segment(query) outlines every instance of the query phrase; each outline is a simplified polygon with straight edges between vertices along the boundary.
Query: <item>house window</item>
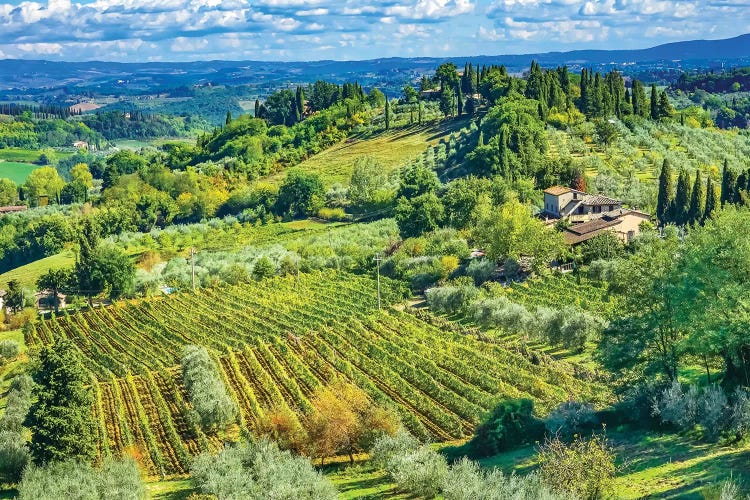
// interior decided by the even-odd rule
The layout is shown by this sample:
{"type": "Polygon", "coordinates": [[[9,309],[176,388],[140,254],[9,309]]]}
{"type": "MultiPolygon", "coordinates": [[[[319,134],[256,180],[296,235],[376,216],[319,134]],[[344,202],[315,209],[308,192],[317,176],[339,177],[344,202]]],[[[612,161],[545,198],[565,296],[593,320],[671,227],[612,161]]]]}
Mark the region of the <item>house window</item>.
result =
{"type": "Polygon", "coordinates": [[[578,209],[578,214],[583,214],[584,212],[584,208],[583,206],[579,206],[578,209]]]}
{"type": "Polygon", "coordinates": [[[614,206],[613,205],[609,205],[609,211],[613,211],[614,210],[614,206]]]}
{"type": "Polygon", "coordinates": [[[597,213],[601,213],[601,208],[600,206],[597,206],[593,207],[593,212],[599,214],[597,213]]]}
{"type": "Polygon", "coordinates": [[[628,231],[627,236],[627,240],[630,241],[635,237],[635,231],[631,230],[632,231],[628,231]]]}

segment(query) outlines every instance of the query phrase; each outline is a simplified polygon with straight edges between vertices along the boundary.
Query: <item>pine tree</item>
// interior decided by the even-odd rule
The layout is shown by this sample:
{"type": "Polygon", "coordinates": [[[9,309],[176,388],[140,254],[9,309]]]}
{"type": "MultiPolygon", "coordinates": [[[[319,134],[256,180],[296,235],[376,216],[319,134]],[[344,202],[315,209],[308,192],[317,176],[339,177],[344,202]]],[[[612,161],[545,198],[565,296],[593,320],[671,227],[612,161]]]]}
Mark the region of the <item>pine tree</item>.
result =
{"type": "Polygon", "coordinates": [[[690,205],[688,213],[688,224],[696,224],[700,222],[705,211],[706,198],[700,172],[696,170],[696,175],[690,199],[690,205]]]}
{"type": "Polygon", "coordinates": [[[686,170],[682,169],[679,175],[677,184],[675,197],[673,203],[672,217],[674,222],[678,225],[685,225],[688,221],[688,216],[690,208],[691,189],[689,176],[686,170]]]}
{"type": "Polygon", "coordinates": [[[651,119],[656,120],[659,118],[658,95],[656,85],[652,84],[651,90],[650,103],[650,115],[651,119]]]}
{"type": "Polygon", "coordinates": [[[712,218],[715,211],[719,205],[719,193],[715,192],[713,181],[709,178],[707,182],[706,193],[706,197],[705,210],[703,215],[702,222],[704,222],[708,219],[712,218]]]}
{"type": "Polygon", "coordinates": [[[671,166],[668,160],[665,157],[659,178],[659,183],[657,203],[657,211],[656,215],[660,224],[664,225],[672,221],[670,215],[673,197],[673,183],[671,166]]]}
{"type": "Polygon", "coordinates": [[[39,357],[39,366],[33,377],[37,385],[34,390],[37,400],[30,409],[26,423],[32,434],[30,449],[34,462],[38,465],[66,460],[89,462],[96,457],[95,427],[93,421],[91,410],[93,399],[89,388],[90,380],[80,361],[75,347],[67,340],[42,348],[39,357]]]}

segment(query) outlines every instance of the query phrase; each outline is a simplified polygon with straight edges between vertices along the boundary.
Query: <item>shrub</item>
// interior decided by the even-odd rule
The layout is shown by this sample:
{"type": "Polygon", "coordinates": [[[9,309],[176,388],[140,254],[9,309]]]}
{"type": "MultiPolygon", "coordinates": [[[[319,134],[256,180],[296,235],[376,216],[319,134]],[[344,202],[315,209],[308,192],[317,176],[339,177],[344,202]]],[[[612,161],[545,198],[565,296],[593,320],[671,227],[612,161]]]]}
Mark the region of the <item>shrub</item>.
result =
{"type": "Polygon", "coordinates": [[[653,404],[653,414],[659,417],[663,422],[674,425],[679,428],[683,429],[692,428],[696,422],[696,416],[698,408],[698,391],[696,387],[691,385],[686,393],[681,385],[676,379],[669,387],[665,388],[662,392],[655,400],[653,404]]]}
{"type": "Polygon", "coordinates": [[[750,394],[747,389],[739,387],[735,390],[731,407],[729,411],[729,420],[728,427],[735,434],[738,439],[750,431],[750,394]]]}
{"type": "Polygon", "coordinates": [[[566,439],[572,438],[575,434],[581,434],[586,430],[590,429],[598,423],[598,419],[593,408],[590,404],[573,401],[568,401],[562,403],[555,408],[546,419],[545,424],[546,429],[551,433],[566,439]]]}
{"type": "Polygon", "coordinates": [[[467,454],[472,458],[480,458],[494,455],[513,448],[522,444],[533,442],[543,437],[544,429],[544,423],[532,415],[534,406],[533,401],[529,399],[509,399],[499,404],[484,422],[477,426],[474,436],[466,446],[467,454]]]}
{"type": "Polygon", "coordinates": [[[724,429],[728,427],[730,410],[728,406],[728,400],[722,388],[714,384],[704,388],[698,402],[698,408],[696,420],[702,427],[705,438],[711,441],[715,441],[724,429]]]}
{"type": "Polygon", "coordinates": [[[391,460],[388,470],[389,474],[401,488],[416,496],[432,498],[438,494],[448,470],[447,462],[443,456],[439,454],[427,445],[423,445],[413,451],[397,455],[391,460]]]}
{"type": "Polygon", "coordinates": [[[567,498],[567,496],[556,494],[543,483],[540,476],[536,474],[524,476],[511,475],[507,476],[497,469],[486,471],[481,468],[476,462],[463,458],[451,467],[445,476],[441,485],[444,500],[489,500],[504,499],[527,500],[553,500],[567,498]]]}
{"type": "Polygon", "coordinates": [[[464,311],[469,305],[479,294],[479,290],[472,285],[464,286],[445,286],[428,289],[425,294],[428,304],[433,311],[451,314],[464,311]]]}
{"type": "Polygon", "coordinates": [[[526,333],[532,322],[532,317],[526,308],[519,304],[515,304],[505,297],[499,297],[484,299],[473,303],[471,309],[475,321],[486,328],[501,328],[507,332],[512,333],[526,333]]]}
{"type": "Polygon", "coordinates": [[[18,432],[4,430],[0,432],[0,473],[4,479],[4,482],[15,483],[20,480],[23,471],[29,461],[29,452],[22,434],[18,432]]]}
{"type": "Polygon", "coordinates": [[[220,500],[242,498],[252,500],[270,499],[289,500],[295,499],[324,500],[336,498],[336,490],[324,476],[315,470],[307,459],[293,456],[289,451],[280,451],[275,444],[265,439],[256,442],[244,443],[226,448],[216,455],[205,453],[198,456],[191,467],[191,476],[197,487],[202,493],[214,495],[220,500]]]}
{"type": "Polygon", "coordinates": [[[214,430],[224,428],[237,420],[238,410],[235,401],[231,398],[215,364],[205,347],[189,345],[185,347],[182,363],[183,380],[190,400],[203,428],[207,430],[214,430]]]}
{"type": "Polygon", "coordinates": [[[135,500],[146,498],[145,487],[140,477],[137,464],[131,458],[118,461],[105,461],[102,468],[97,470],[87,464],[69,461],[40,466],[31,465],[23,472],[23,478],[18,487],[19,500],[28,500],[62,498],[89,499],[99,499],[104,500],[112,498],[135,500]]]}
{"type": "Polygon", "coordinates": [[[20,351],[19,343],[15,341],[7,339],[0,341],[0,357],[4,361],[11,360],[17,357],[20,351]]]}
{"type": "Polygon", "coordinates": [[[479,286],[483,283],[489,280],[496,270],[496,264],[490,259],[472,259],[466,269],[466,274],[473,278],[475,285],[479,286]]]}
{"type": "Polygon", "coordinates": [[[11,431],[20,433],[32,402],[32,395],[33,381],[29,375],[25,374],[15,376],[11,383],[6,402],[6,407],[5,411],[0,419],[0,431],[11,431]]]}
{"type": "Polygon", "coordinates": [[[578,498],[595,499],[606,497],[610,492],[615,472],[614,455],[605,439],[599,435],[587,440],[578,438],[568,446],[557,438],[547,440],[539,451],[540,471],[544,481],[555,491],[566,492],[578,498]]]}
{"type": "Polygon", "coordinates": [[[319,209],[317,214],[319,218],[329,221],[345,221],[349,218],[344,209],[339,207],[335,208],[329,208],[325,207],[320,209],[319,209]]]}

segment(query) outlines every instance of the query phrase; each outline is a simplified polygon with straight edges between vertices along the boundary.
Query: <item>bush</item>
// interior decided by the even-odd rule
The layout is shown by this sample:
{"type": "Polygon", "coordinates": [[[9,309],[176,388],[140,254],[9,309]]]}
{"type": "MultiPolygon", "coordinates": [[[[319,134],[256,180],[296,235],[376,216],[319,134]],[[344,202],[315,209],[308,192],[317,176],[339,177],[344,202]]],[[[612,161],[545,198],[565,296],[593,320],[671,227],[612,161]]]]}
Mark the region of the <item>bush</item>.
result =
{"type": "Polygon", "coordinates": [[[661,394],[657,397],[653,404],[653,414],[658,417],[664,422],[675,426],[681,429],[685,429],[692,428],[696,422],[696,416],[698,408],[698,389],[694,386],[690,386],[687,392],[684,391],[682,386],[676,379],[672,385],[664,389],[661,394]]]}
{"type": "Polygon", "coordinates": [[[344,209],[339,207],[335,208],[327,208],[325,207],[318,210],[317,216],[322,219],[329,221],[345,221],[349,219],[349,218],[344,209]]]}
{"type": "Polygon", "coordinates": [[[471,307],[474,320],[485,328],[501,328],[509,333],[518,333],[523,334],[529,331],[533,319],[530,313],[524,306],[512,302],[504,296],[485,299],[473,303],[471,307]]]}
{"type": "Polygon", "coordinates": [[[568,497],[553,492],[543,483],[540,476],[536,474],[531,474],[523,477],[515,475],[506,476],[500,471],[496,469],[485,471],[475,462],[463,458],[451,467],[448,473],[444,477],[441,487],[444,500],[489,500],[504,499],[527,500],[561,500],[568,497]]]}
{"type": "Polygon", "coordinates": [[[11,340],[2,340],[0,343],[0,357],[4,361],[12,360],[18,356],[20,349],[18,342],[11,340]]]}
{"type": "Polygon", "coordinates": [[[130,458],[119,461],[106,461],[101,469],[97,470],[86,464],[70,461],[41,466],[30,465],[23,473],[23,478],[18,487],[19,500],[53,499],[58,498],[87,499],[98,499],[105,500],[113,498],[135,500],[146,498],[145,487],[141,479],[136,462],[130,458]]]}
{"type": "Polygon", "coordinates": [[[479,290],[475,287],[471,285],[464,285],[462,286],[445,286],[428,289],[425,294],[428,303],[431,309],[436,312],[452,314],[462,312],[466,310],[471,302],[478,296],[479,290]]]}
{"type": "Polygon", "coordinates": [[[265,439],[256,442],[245,443],[226,448],[216,455],[205,453],[198,456],[191,467],[191,476],[197,487],[203,493],[216,496],[219,500],[240,498],[264,500],[269,498],[283,500],[301,499],[318,500],[335,499],[337,495],[335,489],[323,475],[315,470],[307,459],[293,456],[289,451],[281,452],[275,444],[265,439]]]}
{"type": "Polygon", "coordinates": [[[496,270],[496,264],[490,259],[472,259],[466,269],[466,274],[473,278],[475,285],[479,286],[490,279],[496,270]]]}
{"type": "Polygon", "coordinates": [[[714,384],[704,388],[699,399],[696,421],[702,427],[705,438],[711,441],[716,441],[723,430],[727,428],[729,424],[729,417],[731,410],[728,406],[728,400],[722,388],[714,384]]]}
{"type": "Polygon", "coordinates": [[[601,334],[604,326],[603,320],[573,307],[568,306],[557,310],[544,307],[538,307],[535,312],[534,323],[534,330],[539,339],[553,345],[560,345],[570,349],[576,349],[581,350],[585,347],[586,343],[595,339],[601,334]]]}
{"type": "Polygon", "coordinates": [[[12,379],[6,402],[6,407],[5,411],[0,419],[0,431],[9,431],[21,433],[23,429],[23,425],[32,402],[32,395],[33,381],[29,375],[23,374],[15,377],[12,379]]]}
{"type": "Polygon", "coordinates": [[[472,458],[481,458],[495,455],[526,443],[530,443],[542,438],[544,433],[544,423],[532,415],[534,406],[533,400],[527,399],[509,399],[498,405],[484,422],[477,426],[474,437],[466,445],[467,455],[472,458]]]}
{"type": "Polygon", "coordinates": [[[22,473],[29,461],[29,452],[24,438],[22,434],[18,432],[4,430],[0,432],[0,473],[6,483],[16,483],[21,479],[22,473]]]}
{"type": "Polygon", "coordinates": [[[182,363],[183,380],[190,400],[203,428],[207,430],[215,430],[224,428],[236,421],[238,414],[238,409],[235,401],[231,398],[216,366],[205,347],[189,345],[185,347],[182,363]]]}
{"type": "Polygon", "coordinates": [[[595,499],[607,497],[611,489],[615,473],[614,455],[604,438],[599,435],[587,440],[578,438],[568,446],[557,438],[546,441],[539,452],[540,470],[543,479],[550,487],[559,492],[566,492],[578,498],[595,499]]]}
{"type": "Polygon", "coordinates": [[[573,401],[568,401],[562,403],[555,408],[547,418],[545,422],[546,429],[551,433],[559,436],[564,439],[569,439],[578,434],[582,434],[587,430],[591,429],[598,423],[598,419],[593,408],[590,404],[573,401]]]}

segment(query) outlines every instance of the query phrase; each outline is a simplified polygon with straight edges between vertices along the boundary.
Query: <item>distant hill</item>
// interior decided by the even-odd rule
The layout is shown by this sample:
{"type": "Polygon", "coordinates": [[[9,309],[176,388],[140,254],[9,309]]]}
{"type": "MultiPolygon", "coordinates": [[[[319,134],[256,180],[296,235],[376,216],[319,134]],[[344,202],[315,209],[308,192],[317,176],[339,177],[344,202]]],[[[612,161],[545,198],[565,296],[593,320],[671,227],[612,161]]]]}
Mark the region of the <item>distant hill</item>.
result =
{"type": "Polygon", "coordinates": [[[79,88],[122,89],[130,92],[208,83],[233,85],[246,84],[275,87],[286,82],[310,82],[320,78],[334,81],[357,80],[364,84],[402,82],[407,78],[432,70],[441,62],[452,61],[462,65],[466,61],[482,64],[505,64],[512,72],[526,69],[533,58],[545,66],[566,64],[570,67],[608,65],[638,65],[688,68],[699,66],[719,66],[723,63],[735,64],[750,61],[750,33],[733,38],[718,40],[699,40],[670,43],[640,50],[584,50],[514,55],[490,55],[441,58],[388,58],[360,61],[271,62],[265,61],[221,61],[125,63],[95,61],[83,62],[64,62],[37,60],[0,60],[0,89],[79,88]]]}

